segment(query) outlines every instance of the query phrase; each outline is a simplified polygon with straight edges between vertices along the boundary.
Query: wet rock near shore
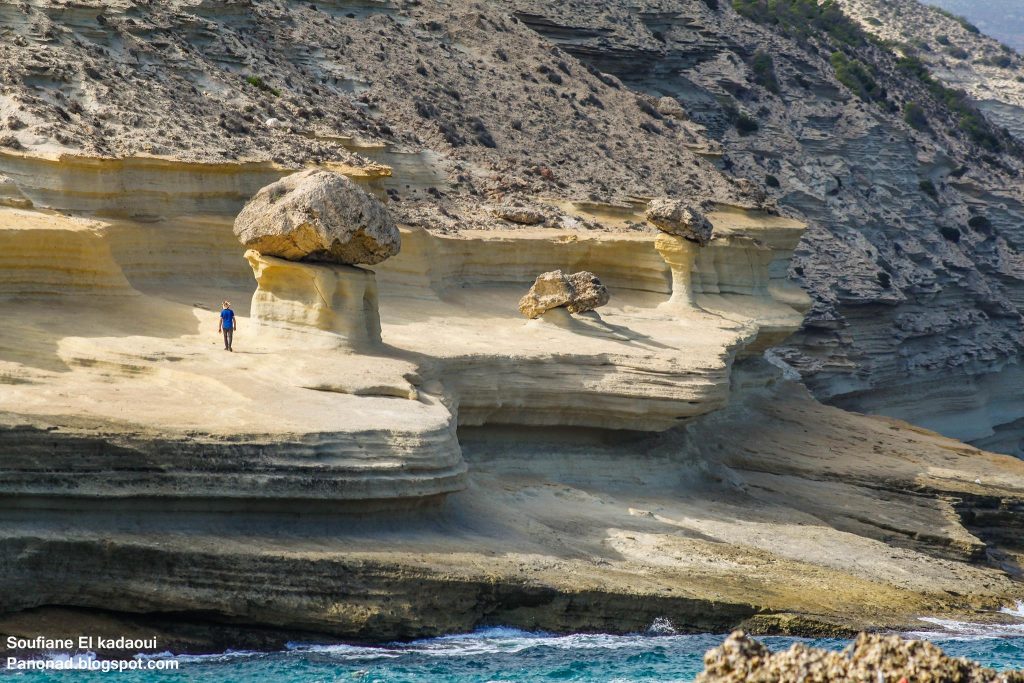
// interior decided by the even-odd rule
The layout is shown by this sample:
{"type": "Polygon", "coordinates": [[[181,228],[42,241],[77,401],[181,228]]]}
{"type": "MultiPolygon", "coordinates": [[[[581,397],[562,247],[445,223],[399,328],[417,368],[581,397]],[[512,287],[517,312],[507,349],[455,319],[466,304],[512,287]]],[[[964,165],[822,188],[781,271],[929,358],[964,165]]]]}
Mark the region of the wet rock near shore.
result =
{"type": "Polygon", "coordinates": [[[705,656],[705,670],[697,677],[697,683],[757,683],[862,681],[866,683],[939,683],[950,682],[973,683],[1024,683],[1024,672],[997,672],[962,658],[948,657],[938,646],[926,641],[906,640],[897,636],[861,633],[854,643],[841,652],[828,651],[796,643],[789,650],[773,654],[762,644],[737,630],[720,646],[709,651],[705,656]]]}
{"type": "Polygon", "coordinates": [[[377,264],[400,252],[401,239],[396,224],[383,203],[360,188],[345,176],[328,171],[312,169],[290,175],[259,190],[234,220],[234,233],[245,247],[265,255],[296,261],[322,261],[343,264],[377,264]]]}

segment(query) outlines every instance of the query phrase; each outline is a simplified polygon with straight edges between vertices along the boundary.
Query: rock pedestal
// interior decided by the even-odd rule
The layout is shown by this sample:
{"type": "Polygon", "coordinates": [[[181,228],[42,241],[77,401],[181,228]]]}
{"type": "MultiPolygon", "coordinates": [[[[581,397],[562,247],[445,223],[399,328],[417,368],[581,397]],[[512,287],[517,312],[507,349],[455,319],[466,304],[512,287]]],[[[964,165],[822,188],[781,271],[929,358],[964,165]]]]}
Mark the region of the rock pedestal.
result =
{"type": "Polygon", "coordinates": [[[655,248],[662,256],[671,269],[672,279],[671,297],[665,306],[676,306],[691,307],[695,305],[695,294],[693,284],[693,275],[699,244],[677,235],[663,234],[658,235],[655,241],[655,248]]]}
{"type": "Polygon", "coordinates": [[[355,347],[379,344],[381,339],[376,278],[374,272],[353,266],[289,261],[250,250],[245,255],[253,270],[258,286],[252,300],[251,317],[258,330],[268,336],[287,338],[302,343],[298,348],[342,346],[355,347]]]}

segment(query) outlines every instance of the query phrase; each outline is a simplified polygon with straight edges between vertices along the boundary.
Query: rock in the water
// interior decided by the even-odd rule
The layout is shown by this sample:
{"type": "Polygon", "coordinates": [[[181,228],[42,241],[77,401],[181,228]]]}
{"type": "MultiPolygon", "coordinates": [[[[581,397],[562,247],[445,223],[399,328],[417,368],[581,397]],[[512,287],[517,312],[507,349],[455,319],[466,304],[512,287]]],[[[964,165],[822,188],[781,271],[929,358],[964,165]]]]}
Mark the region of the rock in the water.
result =
{"type": "Polygon", "coordinates": [[[705,655],[705,670],[697,677],[697,683],[764,683],[780,681],[943,681],[1024,683],[1024,672],[999,673],[963,659],[946,656],[940,648],[929,642],[908,640],[895,636],[861,633],[853,645],[842,653],[813,648],[797,643],[786,651],[773,654],[764,646],[737,630],[725,642],[705,655]]]}
{"type": "Polygon", "coordinates": [[[647,220],[666,233],[678,235],[699,243],[703,246],[711,240],[713,232],[713,226],[700,210],[695,207],[680,200],[662,198],[654,200],[650,203],[645,215],[647,220]]]}
{"type": "Polygon", "coordinates": [[[384,204],[361,189],[345,176],[325,170],[312,169],[288,176],[263,188],[247,203],[234,222],[234,233],[245,247],[263,254],[291,260],[324,261],[345,264],[377,264],[398,253],[401,245],[400,233],[384,204]]]}
{"type": "Polygon", "coordinates": [[[544,273],[538,276],[530,290],[520,301],[519,309],[524,316],[533,319],[554,308],[564,307],[571,313],[579,313],[593,310],[608,303],[610,296],[608,290],[594,273],[583,271],[567,275],[559,270],[544,273]]]}

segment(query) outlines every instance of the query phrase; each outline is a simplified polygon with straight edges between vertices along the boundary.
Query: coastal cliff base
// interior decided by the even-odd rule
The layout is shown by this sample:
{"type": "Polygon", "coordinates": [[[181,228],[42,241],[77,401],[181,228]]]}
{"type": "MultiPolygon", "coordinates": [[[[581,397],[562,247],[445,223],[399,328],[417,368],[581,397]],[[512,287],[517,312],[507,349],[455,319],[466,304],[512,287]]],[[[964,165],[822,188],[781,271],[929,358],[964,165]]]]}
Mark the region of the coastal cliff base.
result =
{"type": "MultiPolygon", "coordinates": [[[[89,610],[92,618],[163,637],[183,650],[211,651],[230,646],[274,647],[290,639],[383,641],[423,637],[499,624],[534,630],[624,632],[645,630],[657,618],[666,618],[679,630],[721,631],[740,625],[758,632],[847,635],[859,629],[920,629],[920,616],[939,615],[977,621],[998,620],[997,608],[1020,596],[1021,543],[1013,525],[1024,502],[1024,463],[1012,457],[989,454],[900,422],[857,415],[816,403],[797,384],[770,384],[683,429],[656,435],[576,429],[472,428],[459,432],[469,469],[466,490],[438,505],[414,512],[368,515],[219,515],[196,511],[150,517],[127,516],[118,506],[71,515],[43,509],[4,511],[0,543],[6,612],[0,632],[24,636],[53,627],[53,604],[89,610]]],[[[744,374],[751,381],[768,377],[762,366],[744,374]]]]}

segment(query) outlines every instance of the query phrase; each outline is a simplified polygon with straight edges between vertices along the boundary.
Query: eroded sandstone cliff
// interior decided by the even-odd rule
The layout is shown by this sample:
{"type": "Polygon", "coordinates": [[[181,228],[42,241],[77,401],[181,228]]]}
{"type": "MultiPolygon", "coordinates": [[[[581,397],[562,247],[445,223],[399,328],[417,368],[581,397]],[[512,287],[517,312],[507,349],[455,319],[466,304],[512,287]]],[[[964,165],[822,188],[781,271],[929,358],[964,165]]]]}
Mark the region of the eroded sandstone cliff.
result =
{"type": "MultiPolygon", "coordinates": [[[[1017,345],[1014,157],[1010,135],[995,131],[1002,153],[975,163],[978,143],[955,133],[939,103],[931,133],[915,132],[882,105],[861,103],[835,76],[827,36],[797,41],[715,2],[555,3],[228,2],[1,3],[0,263],[0,576],[2,629],[21,634],[57,621],[46,606],[134,613],[133,625],[202,620],[220,633],[181,646],[209,650],[239,637],[238,625],[361,639],[414,637],[493,623],[559,630],[636,630],[663,616],[681,628],[832,632],[871,626],[903,627],[923,613],[982,619],[1020,594],[1022,464],[895,421],[864,417],[818,403],[795,381],[798,368],[816,392],[837,402],[917,415],[927,401],[948,431],[1014,448],[995,428],[1018,420],[1016,399],[993,370],[1013,361],[1017,345]],[[230,228],[243,203],[265,185],[309,165],[340,171],[386,202],[401,227],[401,253],[370,267],[299,262],[243,251],[230,228]],[[607,306],[576,315],[558,307],[528,322],[516,307],[539,272],[594,272],[611,293],[607,306]],[[714,229],[707,244],[656,231],[643,214],[654,196],[682,197],[703,209],[714,229]],[[215,308],[227,297],[240,317],[233,355],[220,351],[215,308]],[[775,85],[751,61],[768,45],[775,85]],[[796,342],[762,355],[804,326],[796,342]]],[[[908,84],[889,47],[857,43],[847,59],[868,59],[893,84],[908,84]]]]}
{"type": "Polygon", "coordinates": [[[214,169],[191,204],[166,205],[166,195],[143,179],[159,161],[137,156],[223,162],[261,175],[271,166],[331,165],[371,177],[396,169],[377,186],[403,222],[437,232],[476,228],[518,229],[525,221],[561,228],[645,228],[637,210],[651,197],[670,195],[771,209],[775,201],[810,224],[792,271],[813,298],[812,314],[782,354],[822,399],[847,407],[907,418],[1002,451],[1019,453],[1024,406],[1015,393],[1021,344],[1021,153],[1002,125],[1019,137],[1019,57],[954,20],[909,0],[892,3],[850,0],[838,3],[850,20],[819,9],[798,20],[811,4],[787,0],[795,15],[767,22],[758,0],[552,3],[541,0],[503,0],[494,4],[325,1],[314,5],[247,0],[236,2],[115,3],[36,1],[0,3],[6,40],[1,45],[0,143],[5,147],[1,201],[120,211],[153,218],[212,206],[235,192],[214,169]],[[133,168],[121,206],[99,201],[112,187],[74,188],[75,165],[113,163],[133,168]],[[76,197],[74,202],[55,201],[54,192],[76,197]],[[566,211],[568,201],[591,211],[566,211]]]}

